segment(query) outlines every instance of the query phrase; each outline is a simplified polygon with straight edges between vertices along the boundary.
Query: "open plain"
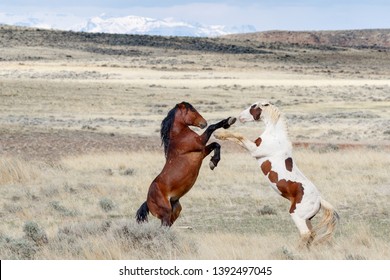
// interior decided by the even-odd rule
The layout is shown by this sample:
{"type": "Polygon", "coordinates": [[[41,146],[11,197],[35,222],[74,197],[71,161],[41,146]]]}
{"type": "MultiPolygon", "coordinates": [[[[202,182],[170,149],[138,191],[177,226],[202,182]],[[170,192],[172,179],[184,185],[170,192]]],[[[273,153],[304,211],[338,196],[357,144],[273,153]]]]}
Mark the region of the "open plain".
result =
{"type": "MultiPolygon", "coordinates": [[[[279,39],[282,33],[277,34],[278,41],[256,39],[253,34],[222,38],[186,38],[78,33],[0,26],[0,259],[338,259],[390,259],[390,48],[375,41],[365,45],[328,43],[319,44],[279,39]],[[335,206],[340,216],[340,221],[333,243],[302,250],[298,248],[299,234],[288,214],[289,202],[277,194],[267,185],[256,162],[241,148],[231,143],[218,141],[222,147],[222,159],[217,168],[211,172],[206,158],[197,181],[192,190],[181,199],[183,212],[171,229],[161,228],[157,219],[151,216],[149,224],[137,225],[134,217],[137,209],[145,200],[149,185],[165,163],[159,135],[161,121],[175,104],[184,101],[190,102],[211,124],[229,116],[237,116],[245,107],[260,99],[269,99],[284,112],[294,149],[295,160],[304,174],[315,183],[325,199],[335,206]]],[[[263,129],[261,124],[236,124],[230,129],[256,139],[263,129]]]]}

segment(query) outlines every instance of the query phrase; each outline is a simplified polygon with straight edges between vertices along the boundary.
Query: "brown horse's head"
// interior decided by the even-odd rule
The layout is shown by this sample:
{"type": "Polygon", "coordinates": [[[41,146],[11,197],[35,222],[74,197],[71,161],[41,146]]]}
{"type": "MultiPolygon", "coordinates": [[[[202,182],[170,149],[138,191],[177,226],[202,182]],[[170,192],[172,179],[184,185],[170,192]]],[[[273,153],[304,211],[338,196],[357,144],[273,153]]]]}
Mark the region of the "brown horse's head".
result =
{"type": "Polygon", "coordinates": [[[207,126],[207,122],[197,111],[192,105],[186,102],[181,102],[168,112],[167,116],[164,119],[161,124],[161,129],[160,133],[163,145],[164,145],[165,154],[167,155],[167,152],[170,139],[170,132],[172,128],[175,124],[180,124],[188,126],[195,126],[199,127],[203,129],[207,126]]]}
{"type": "Polygon", "coordinates": [[[176,105],[178,110],[176,114],[177,114],[181,115],[177,117],[181,117],[186,125],[189,126],[194,126],[198,127],[202,129],[206,127],[207,126],[207,122],[198,112],[190,103],[184,102],[182,102],[176,105]]]}

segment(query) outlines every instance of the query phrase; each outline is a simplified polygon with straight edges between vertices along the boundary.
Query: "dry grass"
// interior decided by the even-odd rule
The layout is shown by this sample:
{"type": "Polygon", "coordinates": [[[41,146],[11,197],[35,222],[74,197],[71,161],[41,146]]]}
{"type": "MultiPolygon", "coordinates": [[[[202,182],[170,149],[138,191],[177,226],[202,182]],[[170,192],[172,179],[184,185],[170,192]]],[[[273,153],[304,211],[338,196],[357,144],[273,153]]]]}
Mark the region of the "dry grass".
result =
{"type": "MultiPolygon", "coordinates": [[[[387,167],[390,163],[389,157],[380,151],[367,149],[320,152],[300,149],[296,150],[296,160],[302,170],[315,182],[325,198],[338,209],[341,219],[333,245],[316,247],[309,251],[297,250],[298,233],[288,214],[288,202],[271,190],[259,172],[256,162],[245,153],[230,152],[227,147],[219,166],[213,172],[204,164],[197,182],[193,189],[181,200],[183,207],[182,215],[170,230],[160,228],[158,220],[151,216],[149,224],[139,225],[134,222],[134,214],[145,198],[149,184],[162,167],[164,159],[162,154],[155,152],[143,153],[85,155],[63,159],[57,166],[49,166],[38,176],[22,183],[16,181],[0,184],[2,193],[1,258],[66,259],[217,259],[388,259],[390,243],[388,222],[390,213],[388,207],[389,192],[387,188],[389,181],[387,167]],[[47,242],[37,242],[23,235],[26,221],[34,222],[47,236],[47,242]],[[370,176],[367,165],[376,165],[376,176],[370,176]],[[102,201],[114,206],[107,211],[102,205],[102,201]],[[364,153],[365,161],[360,160],[364,153]]],[[[38,169],[34,164],[30,164],[30,169],[38,169]]]]}
{"type": "Polygon", "coordinates": [[[27,162],[23,160],[15,158],[0,158],[0,185],[27,182],[36,178],[39,174],[38,167],[33,166],[27,162]]]}

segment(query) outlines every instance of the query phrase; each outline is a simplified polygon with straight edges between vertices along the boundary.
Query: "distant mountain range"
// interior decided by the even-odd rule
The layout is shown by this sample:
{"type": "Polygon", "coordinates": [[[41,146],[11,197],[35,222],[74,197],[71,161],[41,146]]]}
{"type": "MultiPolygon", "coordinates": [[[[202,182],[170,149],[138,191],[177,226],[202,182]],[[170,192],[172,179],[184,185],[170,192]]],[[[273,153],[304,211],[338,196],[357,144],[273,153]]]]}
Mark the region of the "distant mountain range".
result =
{"type": "Polygon", "coordinates": [[[151,35],[174,36],[208,37],[212,37],[237,33],[243,33],[254,32],[257,30],[252,26],[227,27],[222,25],[214,25],[208,26],[197,23],[190,23],[182,21],[177,21],[171,18],[169,19],[156,19],[136,16],[116,17],[96,17],[89,19],[86,23],[72,28],[73,31],[94,32],[124,34],[142,34],[151,35]]]}
{"type": "MultiPolygon", "coordinates": [[[[231,34],[255,32],[255,27],[248,25],[228,27],[223,25],[205,25],[198,23],[191,23],[183,21],[178,21],[172,18],[164,19],[156,19],[145,17],[135,16],[115,17],[111,17],[103,15],[91,18],[81,23],[74,25],[64,24],[60,25],[51,18],[45,19],[40,19],[36,17],[23,17],[12,15],[0,14],[0,24],[9,24],[18,26],[33,27],[64,30],[78,31],[99,33],[124,34],[138,34],[151,35],[174,36],[209,37],[213,37],[231,34]]],[[[65,15],[61,15],[61,22],[67,22],[65,15]]]]}

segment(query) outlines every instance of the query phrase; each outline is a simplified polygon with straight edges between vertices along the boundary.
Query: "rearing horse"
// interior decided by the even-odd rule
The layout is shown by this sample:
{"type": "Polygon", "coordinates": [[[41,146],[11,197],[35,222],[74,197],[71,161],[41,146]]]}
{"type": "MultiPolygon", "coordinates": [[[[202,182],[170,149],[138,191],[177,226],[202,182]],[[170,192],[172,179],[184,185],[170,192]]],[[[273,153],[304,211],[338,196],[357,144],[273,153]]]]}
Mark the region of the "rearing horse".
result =
{"type": "Polygon", "coordinates": [[[253,142],[240,134],[227,132],[223,134],[216,135],[216,138],[222,140],[228,139],[237,143],[244,147],[258,162],[265,177],[273,189],[291,202],[289,212],[292,219],[299,230],[301,235],[301,245],[309,246],[313,241],[320,243],[329,240],[333,234],[339,217],[333,206],[323,198],[313,182],[308,179],[299,169],[295,161],[292,156],[292,145],[289,139],[286,126],[283,115],[278,108],[267,101],[260,101],[255,103],[240,113],[239,118],[240,122],[258,122],[263,121],[266,127],[264,132],[253,142]],[[317,226],[313,227],[310,221],[321,209],[325,210],[321,220],[317,226]]]}
{"type": "Polygon", "coordinates": [[[165,164],[160,174],[154,179],[149,188],[147,199],[141,206],[136,214],[136,219],[138,223],[147,221],[149,212],[161,220],[162,226],[171,226],[178,217],[182,209],[179,199],[191,189],[197,179],[203,159],[214,150],[214,154],[211,158],[209,165],[212,170],[216,167],[220,159],[220,145],[216,142],[206,145],[213,132],[217,129],[222,128],[227,129],[237,120],[230,117],[210,126],[200,136],[188,126],[195,126],[203,129],[207,126],[207,122],[197,111],[192,105],[186,102],[181,102],[169,111],[166,117],[161,124],[161,137],[164,148],[166,160],[165,164]]]}

